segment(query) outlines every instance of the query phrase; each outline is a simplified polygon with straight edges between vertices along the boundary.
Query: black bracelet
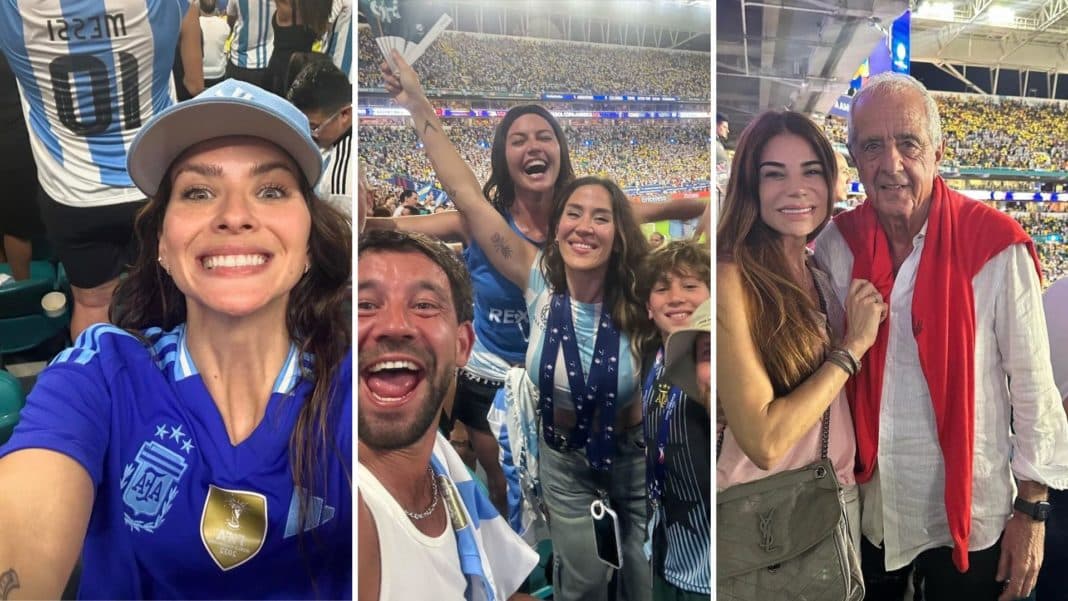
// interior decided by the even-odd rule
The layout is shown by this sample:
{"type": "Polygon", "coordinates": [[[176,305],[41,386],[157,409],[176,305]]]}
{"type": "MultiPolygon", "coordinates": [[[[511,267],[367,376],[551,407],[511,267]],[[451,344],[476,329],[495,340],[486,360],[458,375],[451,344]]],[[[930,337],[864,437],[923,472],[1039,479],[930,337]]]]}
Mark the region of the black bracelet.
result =
{"type": "Polygon", "coordinates": [[[838,350],[845,354],[849,359],[854,368],[854,374],[860,372],[862,364],[860,359],[853,354],[850,350],[844,347],[839,347],[835,350],[838,350]]]}
{"type": "Polygon", "coordinates": [[[855,374],[852,369],[852,365],[845,359],[839,355],[833,352],[828,354],[826,360],[842,369],[850,378],[855,374]]]}

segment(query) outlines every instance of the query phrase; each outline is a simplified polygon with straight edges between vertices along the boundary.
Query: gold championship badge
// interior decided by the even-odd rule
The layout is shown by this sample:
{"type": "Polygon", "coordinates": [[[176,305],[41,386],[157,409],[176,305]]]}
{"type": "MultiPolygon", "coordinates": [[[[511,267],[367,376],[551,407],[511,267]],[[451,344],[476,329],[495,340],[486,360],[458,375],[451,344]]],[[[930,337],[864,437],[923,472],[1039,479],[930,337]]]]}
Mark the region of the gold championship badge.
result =
{"type": "Polygon", "coordinates": [[[200,527],[202,540],[211,557],[222,570],[227,571],[248,561],[260,551],[266,538],[267,528],[267,501],[264,495],[252,492],[223,489],[209,484],[209,490],[205,500],[200,527]]]}

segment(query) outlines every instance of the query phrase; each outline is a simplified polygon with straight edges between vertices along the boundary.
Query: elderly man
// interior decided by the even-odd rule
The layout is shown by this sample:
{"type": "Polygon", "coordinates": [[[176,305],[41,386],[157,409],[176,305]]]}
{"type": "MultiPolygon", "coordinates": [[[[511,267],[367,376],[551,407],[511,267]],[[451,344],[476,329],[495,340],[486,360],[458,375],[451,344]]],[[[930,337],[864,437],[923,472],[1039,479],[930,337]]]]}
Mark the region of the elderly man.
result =
{"type": "Polygon", "coordinates": [[[420,234],[376,230],[361,237],[359,244],[358,309],[358,456],[361,467],[358,486],[359,572],[358,598],[384,601],[418,599],[531,599],[525,595],[513,595],[537,562],[537,555],[508,526],[470,476],[461,459],[435,428],[443,401],[453,395],[458,367],[465,365],[473,343],[472,296],[468,275],[456,256],[441,243],[420,234]]]}
{"type": "Polygon", "coordinates": [[[1030,239],[1012,218],[951,191],[937,173],[944,149],[937,106],[921,83],[906,75],[877,75],[852,99],[848,147],[868,196],[863,206],[838,216],[817,239],[816,259],[831,275],[842,299],[852,278],[870,279],[889,302],[890,312],[857,377],[847,385],[858,437],[857,478],[861,484],[863,545],[867,599],[901,599],[911,566],[928,600],[1010,600],[1029,595],[1041,566],[1048,488],[1068,488],[1068,424],[1051,373],[1037,259],[1030,239]]]}

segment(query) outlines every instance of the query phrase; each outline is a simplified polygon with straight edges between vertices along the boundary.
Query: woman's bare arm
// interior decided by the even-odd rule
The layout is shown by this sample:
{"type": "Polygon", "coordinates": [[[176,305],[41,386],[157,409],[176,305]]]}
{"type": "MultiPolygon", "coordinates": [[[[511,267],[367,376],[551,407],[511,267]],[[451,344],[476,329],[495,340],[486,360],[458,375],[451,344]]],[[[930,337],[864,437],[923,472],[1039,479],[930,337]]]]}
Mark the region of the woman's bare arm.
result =
{"type": "Polygon", "coordinates": [[[468,233],[485,251],[493,266],[510,281],[524,289],[538,249],[523,240],[508,224],[504,218],[484,197],[477,178],[449,139],[423,91],[416,74],[395,50],[392,57],[398,69],[396,73],[384,62],[382,68],[386,88],[396,101],[409,110],[413,118],[418,135],[441,183],[468,223],[473,224],[468,233]]]}

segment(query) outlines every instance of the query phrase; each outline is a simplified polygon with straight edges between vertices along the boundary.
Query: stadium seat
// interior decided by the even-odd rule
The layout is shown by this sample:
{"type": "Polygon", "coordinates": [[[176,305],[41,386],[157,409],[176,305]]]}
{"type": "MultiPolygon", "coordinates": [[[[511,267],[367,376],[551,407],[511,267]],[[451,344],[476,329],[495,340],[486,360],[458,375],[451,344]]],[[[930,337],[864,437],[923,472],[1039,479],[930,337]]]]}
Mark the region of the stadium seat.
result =
{"type": "Polygon", "coordinates": [[[19,413],[25,402],[23,391],[18,379],[6,371],[0,370],[0,445],[6,443],[19,419],[19,413]]]}
{"type": "MultiPolygon", "coordinates": [[[[68,295],[69,306],[69,287],[62,265],[48,260],[33,260],[30,266],[30,279],[18,282],[10,282],[0,287],[0,366],[3,366],[3,355],[29,350],[57,338],[69,326],[69,307],[61,317],[50,317],[45,315],[41,307],[41,298],[49,292],[60,291],[68,295]]],[[[0,273],[10,274],[10,265],[0,263],[0,273]]]]}

